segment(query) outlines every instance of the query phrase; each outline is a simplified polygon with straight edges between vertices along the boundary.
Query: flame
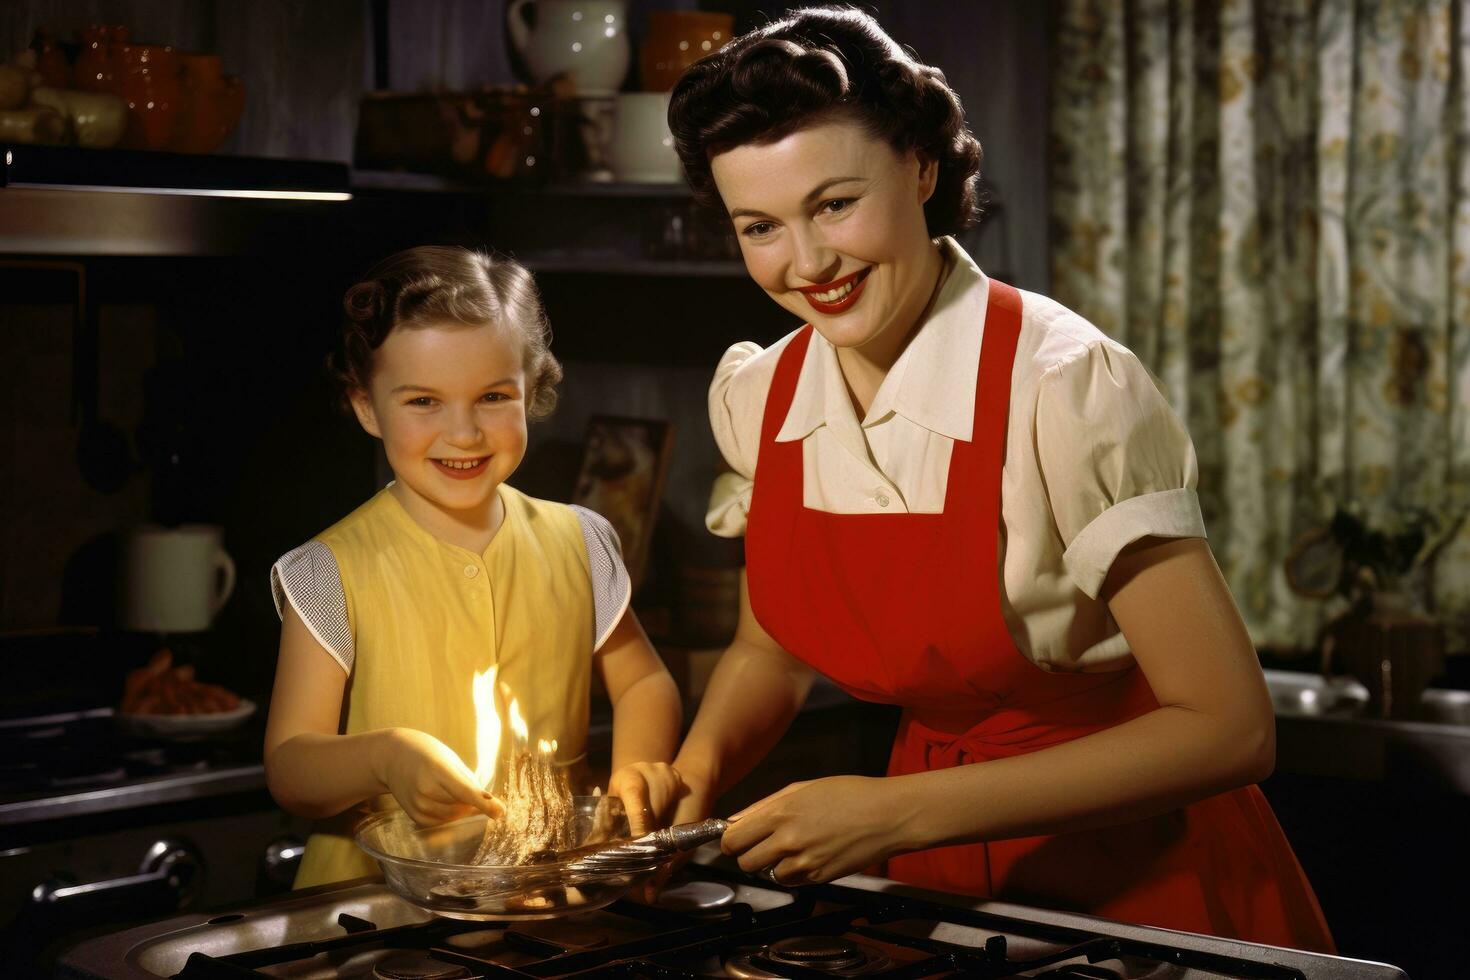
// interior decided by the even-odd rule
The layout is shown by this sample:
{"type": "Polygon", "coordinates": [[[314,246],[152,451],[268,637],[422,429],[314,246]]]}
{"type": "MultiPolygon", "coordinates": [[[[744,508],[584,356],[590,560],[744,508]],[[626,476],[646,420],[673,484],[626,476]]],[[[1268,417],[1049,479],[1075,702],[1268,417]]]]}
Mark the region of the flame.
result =
{"type": "Polygon", "coordinates": [[[483,673],[475,673],[473,680],[472,691],[476,722],[476,759],[475,778],[482,789],[490,789],[495,775],[501,735],[501,724],[495,702],[497,665],[492,665],[483,673]]]}
{"type": "Polygon", "coordinates": [[[481,866],[493,860],[503,863],[524,864],[536,853],[570,847],[571,789],[566,771],[556,764],[557,739],[537,738],[532,747],[528,725],[508,685],[498,681],[495,666],[473,676],[472,696],[476,714],[476,779],[483,788],[498,793],[507,811],[502,819],[489,821],[471,863],[481,866]],[[499,774],[500,786],[494,787],[506,721],[510,729],[505,772],[499,774]]]}
{"type": "Polygon", "coordinates": [[[516,737],[518,748],[526,744],[529,739],[528,727],[519,709],[518,701],[510,695],[509,688],[503,683],[500,687],[503,696],[508,702],[508,716],[510,725],[516,737]]]}
{"type": "MultiPolygon", "coordinates": [[[[476,720],[476,755],[475,778],[482,788],[489,790],[496,775],[498,758],[502,737],[502,704],[514,741],[514,755],[518,756],[524,752],[530,740],[528,726],[519,707],[519,703],[505,683],[497,683],[497,665],[491,665],[484,673],[477,672],[473,677],[472,694],[476,720]]],[[[536,744],[540,758],[553,759],[559,744],[556,739],[538,739],[536,744]]]]}

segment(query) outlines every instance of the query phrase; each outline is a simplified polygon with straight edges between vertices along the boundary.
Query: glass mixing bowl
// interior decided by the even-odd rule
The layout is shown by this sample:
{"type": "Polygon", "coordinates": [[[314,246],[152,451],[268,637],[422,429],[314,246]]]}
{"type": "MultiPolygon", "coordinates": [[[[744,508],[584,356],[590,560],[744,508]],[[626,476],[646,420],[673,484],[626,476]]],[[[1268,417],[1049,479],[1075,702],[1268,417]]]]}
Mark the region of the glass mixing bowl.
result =
{"type": "MultiPolygon", "coordinates": [[[[445,917],[474,920],[517,920],[550,918],[606,906],[648,878],[657,867],[656,861],[630,873],[607,876],[588,876],[569,873],[567,860],[517,866],[470,864],[483,836],[489,818],[481,814],[433,827],[419,827],[403,811],[392,811],[367,819],[356,832],[356,844],[379,862],[389,889],[416,905],[445,917]]],[[[603,840],[627,840],[631,832],[620,800],[612,797],[574,797],[570,819],[571,848],[603,840]]]]}

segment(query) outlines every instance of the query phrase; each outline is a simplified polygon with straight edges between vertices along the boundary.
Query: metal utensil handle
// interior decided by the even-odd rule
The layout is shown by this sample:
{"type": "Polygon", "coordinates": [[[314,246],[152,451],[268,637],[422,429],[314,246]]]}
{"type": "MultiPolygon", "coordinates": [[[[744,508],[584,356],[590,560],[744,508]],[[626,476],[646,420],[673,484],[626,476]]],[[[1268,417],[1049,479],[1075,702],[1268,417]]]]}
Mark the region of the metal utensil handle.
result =
{"type": "Polygon", "coordinates": [[[728,828],[728,822],[719,818],[711,818],[700,822],[676,825],[651,835],[668,841],[667,846],[670,854],[688,851],[722,836],[728,828]]]}
{"type": "Polygon", "coordinates": [[[581,854],[567,866],[570,872],[585,875],[629,873],[638,870],[649,869],[675,854],[693,849],[722,835],[729,825],[725,820],[711,819],[702,822],[679,825],[647,834],[635,839],[598,846],[581,854]]]}

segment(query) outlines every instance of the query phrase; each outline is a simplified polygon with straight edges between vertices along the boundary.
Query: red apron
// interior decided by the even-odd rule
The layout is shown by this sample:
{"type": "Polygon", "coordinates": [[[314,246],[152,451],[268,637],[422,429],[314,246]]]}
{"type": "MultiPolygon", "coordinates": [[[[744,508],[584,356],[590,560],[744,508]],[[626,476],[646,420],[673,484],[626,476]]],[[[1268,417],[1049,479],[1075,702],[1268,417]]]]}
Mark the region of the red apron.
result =
{"type": "MultiPolygon", "coordinates": [[[[1158,707],[1145,678],[1137,668],[1101,673],[1049,673],[1028,662],[1015,647],[1002,615],[999,542],[1001,486],[1012,367],[1021,320],[1021,298],[1013,288],[992,279],[977,380],[973,440],[954,442],[943,514],[829,514],[804,508],[802,443],[775,441],[791,403],[813,328],[806,326],[781,355],[767,400],[746,538],[749,595],[755,617],[776,641],[857,698],[904,707],[888,773],[900,775],[1025,754],[1122,723],[1158,707]]],[[[939,848],[895,857],[886,866],[888,876],[933,889],[1087,913],[1113,919],[1324,952],[1335,948],[1313,893],[1262,793],[1251,785],[1148,820],[1090,831],[939,848]]]]}

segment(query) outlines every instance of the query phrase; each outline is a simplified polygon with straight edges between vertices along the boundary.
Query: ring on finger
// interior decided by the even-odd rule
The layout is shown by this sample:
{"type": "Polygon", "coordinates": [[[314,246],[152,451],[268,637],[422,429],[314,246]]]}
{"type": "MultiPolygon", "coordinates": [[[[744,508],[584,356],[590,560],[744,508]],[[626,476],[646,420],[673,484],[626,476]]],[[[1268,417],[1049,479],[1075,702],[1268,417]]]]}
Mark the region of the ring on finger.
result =
{"type": "Polygon", "coordinates": [[[781,885],[782,883],[777,875],[776,866],[771,866],[760,870],[759,875],[774,884],[781,885]]]}

